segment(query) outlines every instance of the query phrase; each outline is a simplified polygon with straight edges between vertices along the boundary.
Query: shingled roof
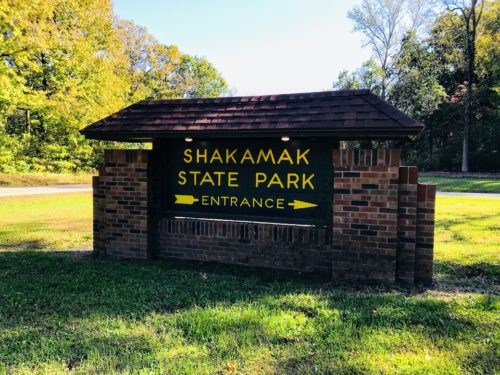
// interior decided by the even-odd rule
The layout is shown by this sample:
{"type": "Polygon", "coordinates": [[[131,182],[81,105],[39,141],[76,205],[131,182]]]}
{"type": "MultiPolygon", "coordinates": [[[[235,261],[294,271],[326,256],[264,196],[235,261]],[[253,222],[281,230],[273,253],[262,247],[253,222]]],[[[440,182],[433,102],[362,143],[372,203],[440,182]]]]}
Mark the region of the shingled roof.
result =
{"type": "Polygon", "coordinates": [[[368,90],[345,90],[339,91],[258,96],[162,100],[146,100],[140,101],[88,126],[81,131],[87,138],[109,140],[146,141],[158,138],[170,138],[192,136],[207,138],[214,137],[244,137],[281,135],[306,136],[324,136],[351,139],[380,139],[411,138],[415,136],[423,129],[423,125],[409,117],[368,90]]]}

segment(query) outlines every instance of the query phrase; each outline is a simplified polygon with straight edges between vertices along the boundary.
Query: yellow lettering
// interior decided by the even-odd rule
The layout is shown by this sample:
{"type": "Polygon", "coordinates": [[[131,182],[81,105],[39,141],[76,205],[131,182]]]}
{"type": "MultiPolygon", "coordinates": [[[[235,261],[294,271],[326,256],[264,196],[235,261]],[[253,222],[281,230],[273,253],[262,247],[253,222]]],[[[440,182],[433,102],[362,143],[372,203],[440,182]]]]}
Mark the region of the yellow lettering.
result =
{"type": "Polygon", "coordinates": [[[267,179],[267,175],[265,173],[261,172],[257,172],[255,175],[255,187],[258,188],[260,183],[264,183],[267,179]]]}
{"type": "Polygon", "coordinates": [[[310,175],[306,180],[305,175],[306,174],[302,174],[302,189],[305,189],[307,184],[311,188],[309,189],[314,190],[314,187],[311,181],[312,179],[315,175],[313,174],[310,175]]]}
{"type": "Polygon", "coordinates": [[[180,171],[178,174],[179,179],[178,182],[179,185],[185,185],[187,181],[186,176],[186,171],[180,171]]]}
{"type": "Polygon", "coordinates": [[[287,161],[292,165],[294,164],[293,160],[290,155],[287,149],[284,149],[280,156],[277,163],[278,165],[283,161],[287,161]]]}
{"type": "Polygon", "coordinates": [[[290,188],[292,184],[295,188],[295,189],[299,189],[298,183],[300,179],[298,174],[294,173],[288,173],[287,176],[287,189],[291,189],[290,188]]]}
{"type": "Polygon", "coordinates": [[[263,197],[256,198],[229,196],[220,196],[202,195],[200,199],[202,206],[207,206],[239,207],[277,209],[283,210],[286,206],[285,198],[261,198],[263,197]]]}
{"type": "Polygon", "coordinates": [[[235,149],[231,152],[230,153],[228,149],[226,149],[225,158],[226,164],[229,164],[229,160],[232,160],[232,163],[236,164],[237,162],[235,156],[237,149],[235,149]]]}
{"type": "Polygon", "coordinates": [[[240,207],[242,207],[243,205],[247,205],[245,206],[250,207],[250,204],[247,198],[243,198],[241,202],[240,203],[240,207]]]}
{"type": "Polygon", "coordinates": [[[210,174],[210,172],[205,172],[205,174],[203,176],[201,181],[200,182],[200,186],[204,184],[204,183],[208,183],[212,185],[213,186],[215,186],[215,184],[210,174]]]}
{"type": "Polygon", "coordinates": [[[225,172],[219,171],[214,171],[213,173],[216,177],[217,175],[217,180],[216,184],[217,186],[221,186],[222,178],[223,175],[225,175],[225,172]]]}
{"type": "Polygon", "coordinates": [[[204,196],[206,195],[202,196],[201,203],[202,201],[202,205],[206,206],[210,205],[209,204],[208,200],[209,196],[204,196]]]}
{"type": "Polygon", "coordinates": [[[310,151],[310,149],[305,150],[302,154],[300,149],[297,149],[297,165],[299,165],[302,159],[306,165],[309,165],[309,162],[306,156],[310,151]]]}
{"type": "Polygon", "coordinates": [[[196,149],[196,162],[199,163],[200,163],[200,159],[203,159],[203,163],[207,163],[208,157],[208,153],[207,149],[204,149],[202,154],[199,149],[196,149]]]}
{"type": "Polygon", "coordinates": [[[263,199],[262,198],[258,199],[256,198],[252,198],[252,205],[253,207],[257,207],[262,208],[263,199]]]}
{"type": "Polygon", "coordinates": [[[186,163],[191,163],[192,161],[192,150],[190,149],[185,149],[184,152],[184,157],[183,161],[186,163]]]}
{"type": "Polygon", "coordinates": [[[212,163],[215,161],[213,160],[218,160],[222,165],[223,161],[223,160],[218,150],[216,149],[215,149],[210,160],[210,163],[212,163]]]}
{"type": "Polygon", "coordinates": [[[279,185],[283,190],[284,186],[282,182],[277,173],[274,173],[269,182],[267,185],[268,188],[272,186],[273,185],[279,185]]]}
{"type": "Polygon", "coordinates": [[[196,186],[197,184],[197,176],[201,174],[201,172],[199,171],[189,171],[189,174],[193,176],[193,185],[196,186]]]}
{"type": "Polygon", "coordinates": [[[228,172],[228,187],[238,187],[239,185],[237,179],[238,181],[238,172],[228,172]]]}
{"type": "Polygon", "coordinates": [[[242,158],[241,159],[240,164],[243,164],[244,162],[244,161],[248,160],[252,163],[250,164],[255,164],[255,162],[251,153],[249,149],[246,149],[244,153],[242,158]]]}
{"type": "Polygon", "coordinates": [[[261,148],[258,154],[256,163],[258,164],[261,162],[261,158],[264,162],[268,162],[269,158],[270,160],[271,158],[272,164],[275,164],[275,160],[273,151],[270,149],[267,150],[267,153],[264,152],[261,148]]]}
{"type": "Polygon", "coordinates": [[[276,208],[278,209],[282,209],[286,208],[284,206],[284,200],[283,198],[279,198],[277,199],[276,200],[276,208]]]}

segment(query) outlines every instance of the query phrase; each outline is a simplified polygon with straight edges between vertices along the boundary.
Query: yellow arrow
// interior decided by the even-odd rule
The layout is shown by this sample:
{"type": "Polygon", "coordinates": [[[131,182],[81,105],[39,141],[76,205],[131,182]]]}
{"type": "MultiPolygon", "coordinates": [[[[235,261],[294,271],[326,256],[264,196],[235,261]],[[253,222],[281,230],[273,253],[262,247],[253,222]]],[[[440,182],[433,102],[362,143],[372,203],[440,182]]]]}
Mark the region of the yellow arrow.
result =
{"type": "Polygon", "coordinates": [[[175,195],[176,201],[173,203],[178,204],[193,205],[194,203],[199,201],[200,200],[191,195],[175,195]]]}
{"type": "Polygon", "coordinates": [[[288,203],[288,205],[293,207],[294,210],[301,209],[316,207],[317,205],[317,204],[306,202],[298,200],[294,200],[292,203],[288,203]]]}

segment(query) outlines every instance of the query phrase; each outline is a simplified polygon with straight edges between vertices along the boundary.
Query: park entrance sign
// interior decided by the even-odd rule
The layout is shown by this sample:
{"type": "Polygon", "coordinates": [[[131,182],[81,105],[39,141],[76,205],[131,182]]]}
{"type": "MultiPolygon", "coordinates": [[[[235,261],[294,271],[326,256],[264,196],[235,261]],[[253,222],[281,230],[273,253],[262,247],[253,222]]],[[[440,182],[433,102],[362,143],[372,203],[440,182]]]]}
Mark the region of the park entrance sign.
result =
{"type": "Polygon", "coordinates": [[[325,226],[331,221],[331,201],[333,194],[333,175],[331,155],[327,143],[320,139],[292,140],[285,142],[277,139],[273,140],[211,140],[173,143],[167,149],[166,183],[167,212],[172,216],[181,216],[245,220],[251,221],[279,222],[325,226]]]}
{"type": "Polygon", "coordinates": [[[133,142],[150,142],[153,148],[137,150],[106,150],[98,175],[93,178],[94,226],[94,251],[97,255],[121,258],[151,258],[204,261],[329,274],[334,278],[360,281],[431,283],[432,276],[435,186],[418,183],[416,167],[400,166],[400,149],[341,149],[341,141],[366,141],[412,140],[424,127],[368,90],[355,90],[266,96],[140,101],[85,128],[80,132],[90,139],[133,142]]]}

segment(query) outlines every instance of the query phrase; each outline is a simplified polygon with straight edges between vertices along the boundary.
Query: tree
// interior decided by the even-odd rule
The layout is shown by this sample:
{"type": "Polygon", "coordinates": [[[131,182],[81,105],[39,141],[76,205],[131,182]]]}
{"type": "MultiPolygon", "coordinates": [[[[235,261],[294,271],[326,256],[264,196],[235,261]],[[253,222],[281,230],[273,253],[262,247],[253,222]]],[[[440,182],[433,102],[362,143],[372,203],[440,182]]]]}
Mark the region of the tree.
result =
{"type": "Polygon", "coordinates": [[[363,0],[360,6],[355,6],[352,10],[348,12],[348,17],[353,21],[354,25],[353,31],[361,32],[364,36],[364,46],[368,46],[371,48],[375,58],[382,72],[381,88],[380,95],[385,100],[388,91],[388,87],[392,81],[393,71],[393,57],[397,54],[402,37],[410,30],[418,31],[421,27],[425,25],[433,13],[433,8],[431,2],[424,0],[363,0]]]}
{"type": "Polygon", "coordinates": [[[448,98],[445,89],[439,81],[444,68],[440,63],[439,58],[426,42],[421,42],[418,40],[415,32],[411,31],[405,37],[402,42],[400,52],[395,60],[395,82],[389,94],[389,100],[399,108],[418,120],[423,122],[427,118],[448,98]]]}
{"type": "Polygon", "coordinates": [[[147,98],[182,98],[200,95],[215,96],[224,94],[227,86],[220,74],[207,60],[183,54],[176,46],[162,44],[149,34],[146,29],[114,17],[110,0],[7,0],[0,3],[0,171],[74,171],[94,168],[103,143],[87,140],[77,132],[83,127],[133,102],[147,98]]]}
{"type": "Polygon", "coordinates": [[[147,32],[146,28],[135,24],[134,22],[115,18],[115,26],[121,42],[122,51],[126,58],[126,64],[128,83],[129,85],[127,97],[127,102],[132,103],[147,98],[169,98],[179,96],[173,91],[177,88],[169,84],[168,78],[180,63],[182,58],[182,54],[176,46],[167,46],[162,44],[147,32]]]}
{"type": "Polygon", "coordinates": [[[1,52],[7,69],[1,83],[0,93],[6,87],[15,88],[0,111],[0,122],[11,136],[16,136],[23,146],[19,152],[34,170],[51,170],[58,171],[81,165],[88,167],[87,161],[79,159],[77,149],[90,147],[77,132],[83,124],[91,122],[123,106],[124,102],[121,92],[124,87],[122,77],[116,74],[119,53],[112,23],[112,9],[109,1],[91,0],[84,2],[73,0],[34,0],[30,2],[11,0],[2,14],[0,29],[7,30],[3,35],[5,49],[1,52]]]}
{"type": "Polygon", "coordinates": [[[184,55],[178,71],[179,74],[183,79],[185,83],[183,91],[183,96],[192,98],[199,97],[218,97],[227,93],[228,89],[227,83],[221,75],[206,58],[188,55],[184,55]]]}
{"type": "MultiPolygon", "coordinates": [[[[426,127],[415,141],[402,143],[402,156],[406,163],[416,164],[424,170],[460,170],[463,162],[463,135],[464,121],[468,103],[468,77],[467,42],[463,17],[458,11],[448,11],[440,14],[430,23],[428,18],[424,23],[414,21],[412,17],[406,16],[405,22],[411,26],[404,35],[397,49],[398,53],[392,56],[391,83],[387,88],[387,100],[419,121],[424,123],[426,127]],[[419,31],[414,29],[417,24],[422,24],[419,31]]],[[[474,126],[470,127],[469,164],[470,169],[485,171],[498,171],[500,167],[500,126],[500,39],[499,35],[500,15],[500,3],[484,0],[480,21],[477,26],[475,46],[476,50],[472,102],[474,126]]],[[[367,70],[365,62],[363,67],[351,73],[344,70],[334,84],[334,88],[356,88],[371,87],[367,82],[377,82],[377,80],[361,79],[367,70]]],[[[407,2],[407,8],[410,9],[411,2],[407,2]]],[[[425,20],[426,16],[415,16],[425,20]]]]}
{"type": "Polygon", "coordinates": [[[348,13],[348,17],[354,22],[354,31],[358,31],[364,34],[365,38],[365,46],[370,46],[376,58],[383,73],[381,85],[381,97],[385,99],[388,85],[391,78],[392,61],[392,57],[396,52],[399,45],[401,32],[400,25],[404,16],[404,11],[405,1],[395,0],[363,0],[360,7],[356,6],[348,13]]]}
{"type": "Polygon", "coordinates": [[[462,16],[466,46],[467,76],[467,90],[465,110],[463,136],[462,161],[462,172],[469,172],[469,157],[470,129],[473,124],[474,116],[473,100],[474,92],[476,49],[477,30],[482,14],[484,6],[484,1],[478,0],[442,0],[448,10],[452,12],[457,12],[462,16]]]}
{"type": "MultiPolygon", "coordinates": [[[[461,16],[455,12],[445,12],[438,17],[433,24],[426,39],[406,37],[402,42],[401,51],[395,61],[395,81],[389,93],[389,100],[398,107],[426,125],[425,129],[414,143],[404,143],[403,148],[403,156],[406,163],[417,163],[422,169],[445,170],[460,170],[462,165],[463,133],[463,124],[467,99],[467,74],[466,43],[461,16]]],[[[486,1],[477,33],[476,72],[475,76],[473,106],[474,110],[474,125],[470,130],[469,167],[474,170],[493,171],[500,169],[499,147],[500,141],[500,111],[500,40],[499,36],[500,4],[486,1]]]]}
{"type": "Polygon", "coordinates": [[[337,80],[333,84],[333,89],[339,90],[354,89],[368,89],[378,95],[381,95],[382,82],[384,74],[381,68],[379,68],[375,60],[371,59],[364,62],[360,68],[351,73],[345,70],[340,72],[337,80]]]}
{"type": "Polygon", "coordinates": [[[356,74],[351,73],[347,70],[342,70],[339,74],[336,81],[333,82],[332,86],[333,90],[349,90],[360,89],[360,83],[355,75],[356,74]]]}
{"type": "Polygon", "coordinates": [[[115,22],[117,31],[122,42],[123,53],[127,58],[129,83],[128,102],[135,102],[144,98],[153,99],[159,99],[197,97],[211,97],[223,95],[227,92],[227,84],[221,75],[208,60],[184,54],[175,46],[165,46],[147,32],[146,28],[137,25],[131,21],[122,20],[117,18],[115,22]]]}
{"type": "Polygon", "coordinates": [[[391,103],[415,119],[427,125],[422,133],[418,143],[407,145],[403,149],[403,157],[412,161],[420,159],[423,167],[427,169],[431,167],[434,162],[434,152],[436,141],[442,128],[437,129],[432,119],[433,114],[445,103],[448,97],[445,89],[439,81],[445,67],[440,63],[439,58],[427,42],[421,42],[417,37],[415,31],[411,31],[403,39],[400,52],[395,59],[395,81],[389,93],[389,99],[391,103]]]}

